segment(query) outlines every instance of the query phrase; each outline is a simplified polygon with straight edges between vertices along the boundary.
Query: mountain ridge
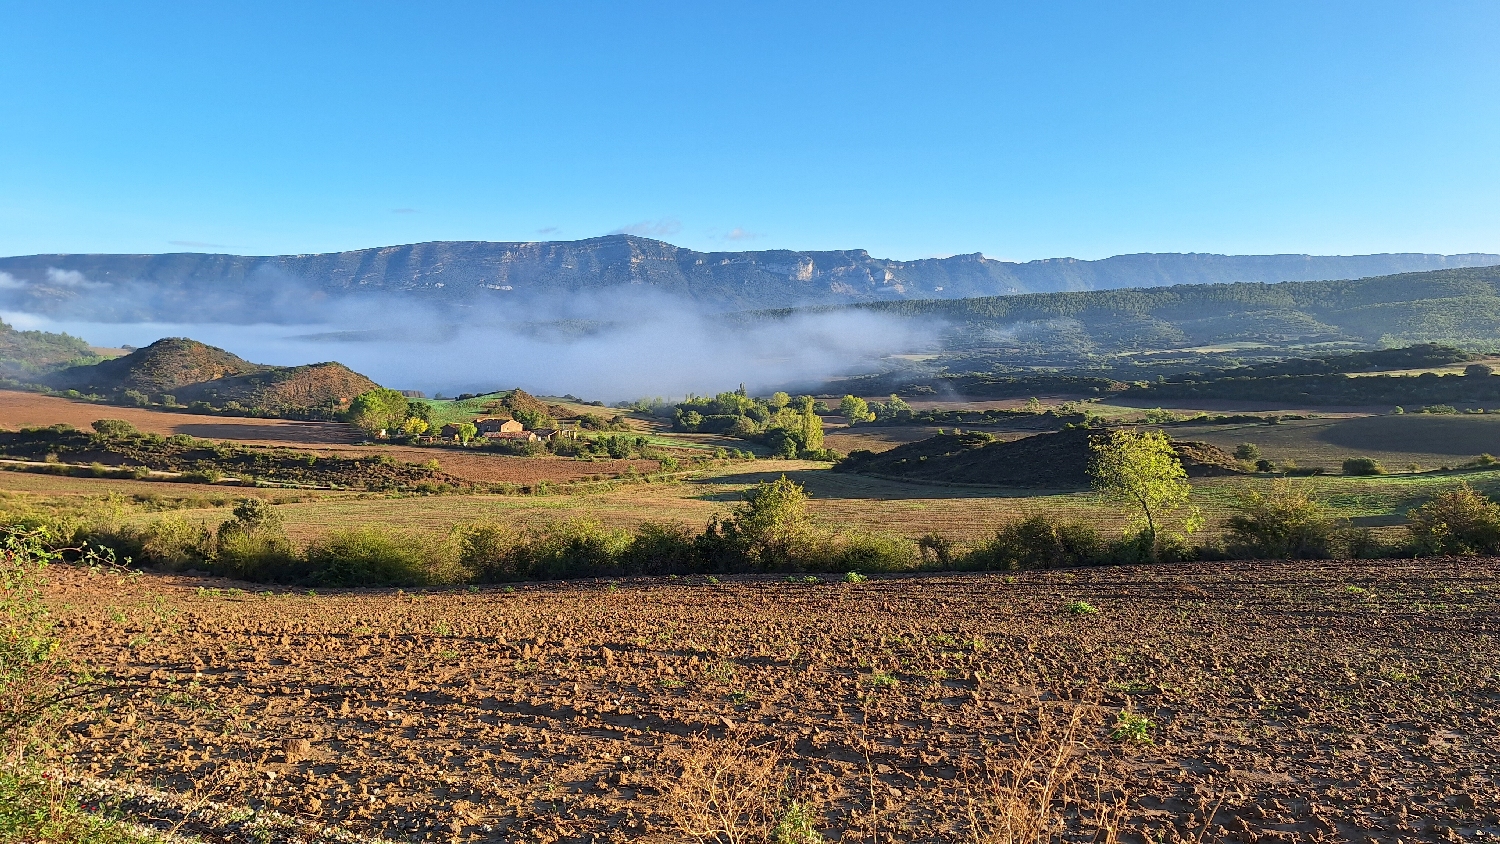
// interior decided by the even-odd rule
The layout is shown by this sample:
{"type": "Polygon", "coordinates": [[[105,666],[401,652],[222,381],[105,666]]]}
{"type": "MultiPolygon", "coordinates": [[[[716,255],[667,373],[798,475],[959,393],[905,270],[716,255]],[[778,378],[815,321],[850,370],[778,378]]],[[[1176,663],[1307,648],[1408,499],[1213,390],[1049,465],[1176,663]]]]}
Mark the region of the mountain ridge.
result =
{"type": "Polygon", "coordinates": [[[114,320],[182,319],[244,321],[246,306],[272,321],[297,322],[320,303],[375,292],[407,294],[440,303],[513,302],[544,296],[616,289],[646,288],[688,299],[715,311],[921,299],[943,299],[1210,283],[1334,280],[1438,269],[1500,265],[1500,255],[1401,253],[1349,256],[1279,255],[1238,256],[1207,253],[1141,253],[1098,259],[1051,258],[1025,262],[1002,261],[976,253],[904,261],[872,257],[867,250],[701,252],[631,235],[610,235],[586,240],[518,242],[438,241],[337,252],[271,256],[243,256],[212,253],[112,254],[45,254],[0,258],[0,306],[44,314],[114,320]]]}

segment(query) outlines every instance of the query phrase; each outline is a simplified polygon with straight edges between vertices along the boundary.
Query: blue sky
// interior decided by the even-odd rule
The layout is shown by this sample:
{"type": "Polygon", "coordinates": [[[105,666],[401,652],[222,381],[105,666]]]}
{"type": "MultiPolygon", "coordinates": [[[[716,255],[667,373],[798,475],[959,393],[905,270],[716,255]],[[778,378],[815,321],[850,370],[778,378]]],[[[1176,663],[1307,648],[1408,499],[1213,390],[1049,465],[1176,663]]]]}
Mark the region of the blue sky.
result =
{"type": "Polygon", "coordinates": [[[583,238],[625,229],[702,250],[863,248],[900,259],[976,251],[1014,260],[1159,251],[1247,253],[1500,252],[1500,2],[903,3],[25,3],[0,1],[0,253],[209,251],[266,254],[336,250],[438,239],[534,240],[583,238]]]}

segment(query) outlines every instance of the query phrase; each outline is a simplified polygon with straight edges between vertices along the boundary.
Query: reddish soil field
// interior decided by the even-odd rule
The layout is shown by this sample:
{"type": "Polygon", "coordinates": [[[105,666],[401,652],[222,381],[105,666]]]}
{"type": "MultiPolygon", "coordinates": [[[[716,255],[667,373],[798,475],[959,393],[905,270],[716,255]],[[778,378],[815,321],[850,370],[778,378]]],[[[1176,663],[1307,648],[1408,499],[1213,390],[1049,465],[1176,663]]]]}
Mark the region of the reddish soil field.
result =
{"type": "Polygon", "coordinates": [[[619,475],[631,467],[642,473],[657,471],[659,463],[653,460],[610,460],[582,461],[565,458],[526,458],[452,450],[391,446],[357,446],[366,435],[346,423],[220,417],[96,404],[15,391],[0,391],[0,426],[11,430],[62,423],[86,430],[96,419],[124,419],[140,430],[168,436],[179,433],[210,440],[229,440],[248,444],[297,448],[325,455],[385,454],[403,462],[422,463],[436,458],[446,473],[477,482],[531,484],[539,482],[560,483],[591,477],[619,475]]]}
{"type": "MultiPolygon", "coordinates": [[[[268,809],[386,839],[461,841],[685,841],[706,812],[703,785],[715,781],[740,795],[739,840],[752,841],[795,803],[827,841],[982,841],[1004,811],[1027,811],[1045,840],[1092,840],[1096,822],[1118,829],[1120,841],[1459,841],[1500,834],[1500,651],[1495,646],[1500,560],[1414,562],[1194,565],[994,575],[883,578],[861,583],[689,579],[540,585],[435,594],[370,591],[324,594],[201,591],[235,584],[151,575],[127,578],[54,568],[47,593],[75,653],[126,685],[73,727],[72,765],[115,783],[147,783],[195,799],[268,809]],[[1055,794],[1038,797],[1037,785],[1054,769],[1055,794]]],[[[167,802],[140,811],[168,818],[167,802]]]]}
{"type": "Polygon", "coordinates": [[[276,419],[252,419],[180,413],[97,404],[23,392],[0,390],[0,426],[10,430],[63,423],[85,430],[98,419],[124,419],[140,430],[167,436],[178,434],[213,440],[232,440],[246,443],[306,448],[312,446],[356,443],[364,437],[356,428],[343,423],[307,422],[276,419]]]}

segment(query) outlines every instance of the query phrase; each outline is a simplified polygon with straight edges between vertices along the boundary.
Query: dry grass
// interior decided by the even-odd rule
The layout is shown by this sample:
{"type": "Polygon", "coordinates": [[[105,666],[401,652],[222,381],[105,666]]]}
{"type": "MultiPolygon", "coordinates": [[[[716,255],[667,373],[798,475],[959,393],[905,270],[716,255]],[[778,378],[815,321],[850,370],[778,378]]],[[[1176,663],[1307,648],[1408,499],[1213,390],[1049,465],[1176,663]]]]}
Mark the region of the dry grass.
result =
{"type": "Polygon", "coordinates": [[[773,747],[757,746],[731,737],[715,739],[700,736],[692,739],[670,764],[676,769],[673,784],[664,799],[665,813],[682,835],[694,841],[718,844],[759,844],[772,841],[785,811],[786,789],[779,768],[781,754],[773,747]]]}
{"type": "MultiPolygon", "coordinates": [[[[978,770],[966,770],[963,775],[965,799],[962,819],[968,844],[1033,844],[1058,840],[1066,829],[1065,818],[1070,810],[1092,814],[1096,842],[1117,842],[1129,800],[1123,795],[1104,796],[1104,779],[1087,770],[1087,762],[1097,751],[1088,744],[1087,736],[1097,732],[1098,709],[1090,705],[1071,706],[1063,720],[1054,720],[1045,707],[1037,709],[1037,725],[1008,752],[987,746],[978,770]]],[[[1019,736],[1023,728],[1017,723],[1013,731],[1019,736]]]]}

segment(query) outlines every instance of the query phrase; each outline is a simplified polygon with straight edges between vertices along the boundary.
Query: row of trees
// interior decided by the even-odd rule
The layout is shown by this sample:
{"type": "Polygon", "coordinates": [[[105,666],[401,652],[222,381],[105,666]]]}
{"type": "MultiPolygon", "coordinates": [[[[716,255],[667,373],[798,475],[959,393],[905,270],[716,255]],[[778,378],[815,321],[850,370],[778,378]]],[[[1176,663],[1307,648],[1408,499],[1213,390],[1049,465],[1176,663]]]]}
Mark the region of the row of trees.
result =
{"type": "Polygon", "coordinates": [[[779,456],[815,459],[830,459],[834,456],[824,448],[821,412],[827,412],[827,407],[810,396],[793,397],[782,391],[765,398],[751,398],[742,384],[739,390],[710,397],[690,396],[674,407],[674,427],[679,431],[713,433],[763,443],[779,456]]]}

